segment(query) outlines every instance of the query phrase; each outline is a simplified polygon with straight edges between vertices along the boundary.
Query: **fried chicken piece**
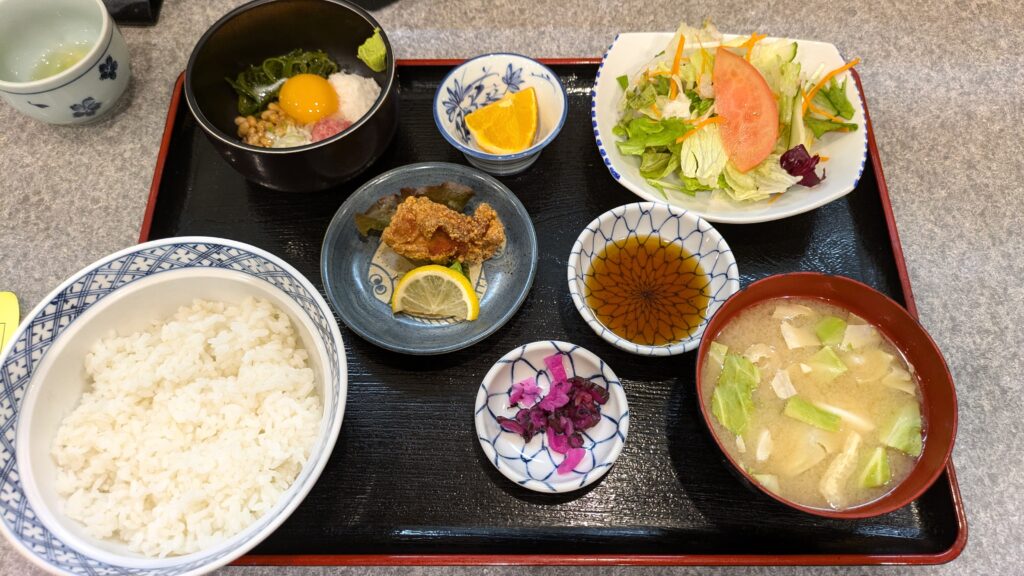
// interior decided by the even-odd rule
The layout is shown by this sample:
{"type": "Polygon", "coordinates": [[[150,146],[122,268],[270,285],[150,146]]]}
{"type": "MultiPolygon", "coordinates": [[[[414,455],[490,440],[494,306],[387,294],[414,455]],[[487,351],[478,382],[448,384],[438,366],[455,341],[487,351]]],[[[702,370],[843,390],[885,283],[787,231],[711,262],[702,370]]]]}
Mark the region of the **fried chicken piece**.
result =
{"type": "Polygon", "coordinates": [[[486,203],[480,204],[473,216],[465,216],[427,198],[414,196],[406,199],[398,208],[389,225],[382,233],[382,240],[398,254],[412,260],[428,260],[435,263],[444,264],[455,260],[465,263],[477,263],[492,257],[505,242],[504,228],[495,211],[486,203]]]}

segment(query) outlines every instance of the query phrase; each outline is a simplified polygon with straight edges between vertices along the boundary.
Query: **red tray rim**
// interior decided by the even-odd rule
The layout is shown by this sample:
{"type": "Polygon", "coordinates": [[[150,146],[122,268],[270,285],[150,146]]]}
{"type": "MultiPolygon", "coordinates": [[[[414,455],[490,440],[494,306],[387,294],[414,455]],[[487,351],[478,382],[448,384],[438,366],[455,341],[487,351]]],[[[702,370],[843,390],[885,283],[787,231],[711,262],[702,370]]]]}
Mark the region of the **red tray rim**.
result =
{"type": "MultiPolygon", "coordinates": [[[[515,555],[437,554],[397,555],[392,554],[306,555],[271,555],[247,554],[234,561],[231,565],[304,566],[438,566],[533,565],[562,566],[572,565],[611,566],[617,565],[684,566],[776,565],[780,566],[817,565],[931,565],[947,563],[957,558],[965,548],[968,537],[968,524],[952,458],[947,463],[946,472],[956,514],[958,535],[949,549],[933,554],[808,554],[786,555],[720,555],[700,554],[678,555],[623,555],[533,554],[515,555]]],[[[862,95],[867,127],[868,153],[872,160],[898,274],[908,310],[916,319],[918,314],[875,138],[867,101],[859,75],[854,68],[852,75],[862,95]]],[[[146,208],[140,228],[139,243],[148,241],[164,168],[183,88],[184,76],[182,71],[174,85],[146,208]]],[[[398,59],[397,67],[424,66],[456,66],[465,60],[457,59],[398,59]]],[[[550,66],[569,65],[599,65],[602,58],[539,58],[540,62],[550,66]]]]}

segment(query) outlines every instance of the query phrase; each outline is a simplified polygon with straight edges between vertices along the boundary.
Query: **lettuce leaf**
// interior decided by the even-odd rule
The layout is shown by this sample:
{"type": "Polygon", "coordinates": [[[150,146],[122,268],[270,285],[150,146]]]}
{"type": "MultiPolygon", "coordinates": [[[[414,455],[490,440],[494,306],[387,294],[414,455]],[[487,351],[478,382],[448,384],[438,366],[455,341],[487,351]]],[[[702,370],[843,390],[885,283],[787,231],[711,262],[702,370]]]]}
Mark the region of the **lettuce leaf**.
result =
{"type": "Polygon", "coordinates": [[[714,98],[701,98],[695,90],[686,90],[684,93],[690,101],[690,112],[692,116],[697,117],[704,116],[714,103],[714,98]]]}
{"type": "Polygon", "coordinates": [[[801,179],[789,174],[780,164],[780,155],[772,153],[761,164],[745,173],[741,172],[731,163],[726,164],[723,174],[730,188],[730,195],[736,201],[753,201],[766,199],[773,194],[784,192],[801,179]]]}
{"type": "Polygon", "coordinates": [[[858,125],[854,123],[837,123],[830,120],[815,118],[805,114],[804,121],[805,125],[813,131],[815,138],[819,138],[826,133],[834,131],[846,132],[857,131],[858,125]]]}
{"type": "Polygon", "coordinates": [[[622,127],[628,140],[615,142],[620,152],[625,155],[634,155],[641,156],[651,147],[668,147],[675,144],[676,139],[693,128],[678,118],[668,118],[658,121],[645,117],[640,117],[629,121],[622,127]]]}
{"type": "Polygon", "coordinates": [[[824,87],[818,93],[823,94],[836,112],[835,114],[847,120],[852,119],[854,113],[854,109],[846,94],[847,83],[848,77],[840,83],[834,78],[824,87]]]}
{"type": "Polygon", "coordinates": [[[684,180],[688,178],[695,181],[704,189],[712,189],[718,186],[719,178],[728,163],[728,156],[723,146],[718,126],[713,124],[701,128],[698,132],[683,141],[680,150],[680,177],[684,180]]]}
{"type": "Polygon", "coordinates": [[[655,88],[652,84],[648,83],[642,87],[638,86],[626,93],[626,99],[625,104],[627,110],[638,110],[649,107],[656,101],[657,95],[655,88]]]}

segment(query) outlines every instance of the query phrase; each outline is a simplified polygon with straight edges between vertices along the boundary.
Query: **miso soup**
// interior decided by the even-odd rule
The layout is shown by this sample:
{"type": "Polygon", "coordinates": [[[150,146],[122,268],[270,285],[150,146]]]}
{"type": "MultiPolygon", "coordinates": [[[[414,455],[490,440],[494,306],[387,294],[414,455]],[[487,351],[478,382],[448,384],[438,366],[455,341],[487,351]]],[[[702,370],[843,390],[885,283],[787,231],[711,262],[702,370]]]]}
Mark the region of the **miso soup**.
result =
{"type": "Polygon", "coordinates": [[[879,330],[842,308],[814,299],[775,299],[740,312],[713,341],[702,369],[703,396],[711,415],[713,431],[733,459],[769,491],[805,506],[827,509],[847,509],[876,500],[900,483],[910,472],[921,453],[924,441],[920,390],[913,368],[879,330]]]}

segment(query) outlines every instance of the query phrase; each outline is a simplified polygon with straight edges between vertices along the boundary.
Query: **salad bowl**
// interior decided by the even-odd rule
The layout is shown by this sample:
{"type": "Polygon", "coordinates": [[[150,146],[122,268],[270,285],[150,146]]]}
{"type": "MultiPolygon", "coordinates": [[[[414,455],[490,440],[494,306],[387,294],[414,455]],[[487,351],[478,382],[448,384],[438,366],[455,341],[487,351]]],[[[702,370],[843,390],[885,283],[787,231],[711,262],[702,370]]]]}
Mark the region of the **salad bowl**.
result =
{"type": "MultiPolygon", "coordinates": [[[[673,33],[624,33],[617,36],[604,56],[592,93],[592,122],[596,142],[603,162],[617,182],[644,200],[671,204],[696,213],[710,222],[744,224],[777,220],[812,210],[844,196],[855,188],[863,172],[867,156],[867,126],[863,103],[857,82],[847,82],[845,94],[855,110],[850,122],[858,125],[857,131],[825,134],[816,144],[813,153],[829,158],[817,167],[825,172],[825,178],[811,189],[796,184],[787,191],[768,200],[753,202],[737,202],[721,192],[698,192],[694,195],[670,190],[662,191],[649,184],[641,174],[639,157],[621,154],[615,143],[619,139],[612,131],[620,121],[623,90],[617,79],[622,76],[633,77],[673,39],[673,33]]],[[[836,47],[829,43],[799,40],[795,58],[805,73],[838,68],[845,63],[836,47]]],[[[725,34],[722,40],[727,41],[745,37],[725,34]]],[[[709,49],[719,46],[717,41],[702,44],[709,49]]],[[[765,38],[766,43],[778,38],[765,38]]]]}

